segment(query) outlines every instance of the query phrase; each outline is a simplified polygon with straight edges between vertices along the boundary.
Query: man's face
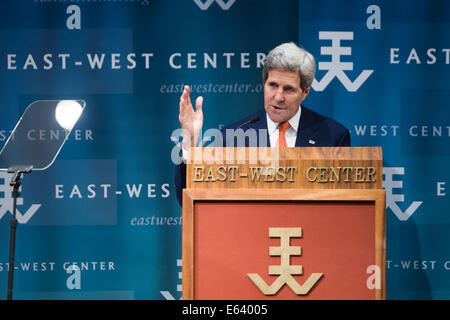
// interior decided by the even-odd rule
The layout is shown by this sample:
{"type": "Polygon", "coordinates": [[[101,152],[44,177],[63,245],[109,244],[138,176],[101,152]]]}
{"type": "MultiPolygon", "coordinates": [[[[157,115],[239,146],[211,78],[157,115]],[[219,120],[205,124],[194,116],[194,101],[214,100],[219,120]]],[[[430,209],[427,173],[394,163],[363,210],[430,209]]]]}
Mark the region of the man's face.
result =
{"type": "Polygon", "coordinates": [[[300,75],[296,72],[286,71],[275,69],[269,71],[267,79],[264,85],[264,99],[265,109],[271,120],[275,122],[280,122],[287,121],[296,114],[302,101],[306,98],[310,90],[310,87],[303,91],[300,87],[300,75]]]}

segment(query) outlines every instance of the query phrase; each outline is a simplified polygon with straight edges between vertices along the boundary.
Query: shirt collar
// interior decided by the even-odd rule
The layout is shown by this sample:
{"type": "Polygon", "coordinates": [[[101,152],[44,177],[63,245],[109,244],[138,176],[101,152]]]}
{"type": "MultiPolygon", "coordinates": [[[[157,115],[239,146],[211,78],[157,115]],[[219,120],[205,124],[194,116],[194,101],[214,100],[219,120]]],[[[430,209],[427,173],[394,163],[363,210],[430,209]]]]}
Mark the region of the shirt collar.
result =
{"type": "MultiPolygon", "coordinates": [[[[301,106],[299,106],[299,108],[296,114],[288,121],[290,125],[291,129],[293,129],[297,134],[298,128],[301,112],[301,106]]],[[[269,135],[273,134],[278,127],[279,123],[271,120],[267,113],[266,112],[267,126],[269,135]]]]}

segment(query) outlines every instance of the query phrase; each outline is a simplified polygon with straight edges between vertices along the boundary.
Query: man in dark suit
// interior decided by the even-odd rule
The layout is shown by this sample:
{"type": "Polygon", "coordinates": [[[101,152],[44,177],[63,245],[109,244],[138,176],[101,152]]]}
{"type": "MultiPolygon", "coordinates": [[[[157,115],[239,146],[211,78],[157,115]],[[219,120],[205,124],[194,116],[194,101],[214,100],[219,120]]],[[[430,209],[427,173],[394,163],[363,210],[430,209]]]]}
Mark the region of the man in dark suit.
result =
{"type": "MultiPolygon", "coordinates": [[[[257,133],[265,129],[266,135],[256,135],[256,139],[251,139],[246,135],[244,146],[275,147],[339,146],[350,146],[350,135],[349,130],[334,120],[319,114],[303,106],[302,103],[310,91],[316,68],[314,57],[304,49],[300,48],[293,43],[284,43],[269,52],[263,69],[264,91],[264,107],[258,113],[222,129],[222,146],[243,146],[236,144],[237,136],[250,129],[255,129],[257,133]],[[226,140],[227,134],[231,130],[239,133],[229,136],[233,138],[226,140]]],[[[186,160],[189,147],[198,145],[198,138],[203,122],[203,115],[202,111],[203,97],[198,97],[195,102],[196,110],[194,111],[190,98],[190,88],[186,86],[180,100],[179,120],[182,128],[186,133],[183,137],[182,150],[182,156],[186,160]]],[[[182,190],[186,184],[186,166],[184,162],[177,166],[175,177],[175,184],[178,201],[182,203],[182,190]]]]}

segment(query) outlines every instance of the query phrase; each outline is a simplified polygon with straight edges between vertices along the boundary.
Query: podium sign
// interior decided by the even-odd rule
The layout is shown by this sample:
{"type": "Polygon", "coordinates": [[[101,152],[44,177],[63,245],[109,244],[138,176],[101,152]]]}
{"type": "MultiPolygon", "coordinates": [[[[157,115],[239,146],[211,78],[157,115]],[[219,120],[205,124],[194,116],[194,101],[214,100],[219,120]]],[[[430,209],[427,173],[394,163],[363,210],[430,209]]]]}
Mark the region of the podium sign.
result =
{"type": "MultiPolygon", "coordinates": [[[[273,182],[265,189],[262,184],[257,188],[231,187],[218,183],[214,188],[195,187],[194,178],[183,193],[183,299],[375,299],[385,299],[385,192],[381,188],[381,150],[363,150],[356,148],[297,148],[281,155],[278,167],[297,167],[297,172],[290,185],[303,185],[299,180],[313,177],[311,167],[320,168],[327,167],[317,159],[308,159],[307,152],[311,155],[341,154],[341,158],[328,163],[328,167],[344,167],[339,161],[347,162],[347,167],[356,167],[351,161],[359,161],[358,167],[371,167],[371,176],[355,188],[273,188],[273,182]],[[372,154],[379,152],[380,158],[362,159],[361,153],[372,154]],[[304,158],[296,161],[288,158],[302,154],[304,158]],[[361,159],[351,160],[352,153],[358,153],[361,159]],[[358,187],[366,183],[366,189],[358,187]]],[[[241,163],[235,177],[249,169],[250,165],[241,163]]],[[[200,176],[192,164],[188,169],[198,181],[200,176]]],[[[324,180],[325,174],[316,175],[324,180]]]]}

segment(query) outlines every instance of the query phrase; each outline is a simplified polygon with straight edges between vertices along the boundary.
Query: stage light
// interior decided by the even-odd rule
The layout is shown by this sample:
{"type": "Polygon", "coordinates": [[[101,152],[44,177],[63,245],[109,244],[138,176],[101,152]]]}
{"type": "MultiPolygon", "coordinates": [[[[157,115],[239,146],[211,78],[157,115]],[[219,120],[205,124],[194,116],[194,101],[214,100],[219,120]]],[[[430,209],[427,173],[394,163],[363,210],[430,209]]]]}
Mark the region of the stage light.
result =
{"type": "Polygon", "coordinates": [[[60,126],[69,131],[71,130],[77,121],[81,114],[83,109],[81,105],[77,101],[73,100],[61,100],[57,105],[55,111],[55,116],[57,121],[60,126]]]}

